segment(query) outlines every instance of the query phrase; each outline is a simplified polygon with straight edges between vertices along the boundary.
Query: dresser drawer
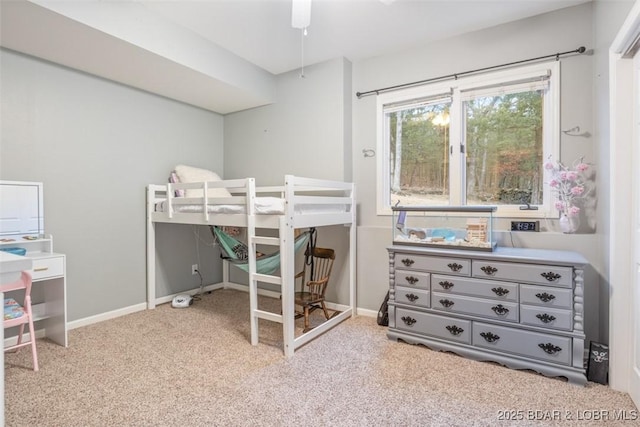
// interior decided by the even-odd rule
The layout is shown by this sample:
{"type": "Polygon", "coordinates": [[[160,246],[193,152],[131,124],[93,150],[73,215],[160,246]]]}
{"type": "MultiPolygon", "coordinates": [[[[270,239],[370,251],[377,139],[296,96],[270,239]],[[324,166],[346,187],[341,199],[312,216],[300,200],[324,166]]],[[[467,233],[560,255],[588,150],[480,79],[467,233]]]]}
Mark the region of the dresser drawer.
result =
{"type": "Polygon", "coordinates": [[[506,352],[565,365],[569,365],[571,360],[571,338],[554,336],[534,332],[515,329],[494,325],[484,324],[476,321],[473,326],[472,343],[475,346],[490,349],[499,352],[506,352]]]}
{"type": "Polygon", "coordinates": [[[424,290],[412,288],[407,287],[397,286],[395,292],[395,301],[398,303],[427,307],[430,307],[430,294],[428,290],[424,290]]]}
{"type": "Polygon", "coordinates": [[[409,268],[413,270],[425,270],[436,273],[445,273],[465,276],[469,276],[471,271],[471,260],[465,259],[442,257],[436,257],[397,253],[395,255],[395,268],[409,268]]]}
{"type": "Polygon", "coordinates": [[[64,256],[53,256],[51,257],[33,257],[33,268],[31,271],[33,281],[54,277],[58,277],[64,274],[64,256]]]}
{"type": "Polygon", "coordinates": [[[395,270],[395,286],[403,286],[419,288],[424,289],[430,289],[430,275],[429,273],[401,270],[395,270]]]}
{"type": "Polygon", "coordinates": [[[447,317],[426,313],[415,312],[397,307],[396,312],[396,328],[408,331],[427,335],[448,340],[467,344],[471,344],[471,321],[447,317]]]}
{"type": "Polygon", "coordinates": [[[486,298],[491,298],[497,300],[518,302],[518,283],[502,282],[450,276],[438,275],[432,275],[431,280],[431,288],[435,291],[443,293],[461,294],[486,298]]]}
{"type": "Polygon", "coordinates": [[[510,280],[527,283],[537,283],[571,288],[573,284],[573,269],[570,267],[563,267],[542,265],[497,262],[482,260],[474,260],[472,267],[472,276],[483,278],[501,279],[510,280]]]}
{"type": "Polygon", "coordinates": [[[563,330],[572,330],[572,324],[573,318],[571,310],[563,310],[551,308],[523,305],[521,305],[520,309],[521,323],[541,327],[563,330]]]}
{"type": "Polygon", "coordinates": [[[519,322],[519,312],[517,303],[502,301],[494,301],[490,300],[450,294],[445,294],[437,292],[432,292],[432,308],[438,310],[450,312],[480,316],[497,320],[515,322],[519,322]]]}
{"type": "Polygon", "coordinates": [[[571,289],[566,289],[550,287],[527,285],[522,284],[520,287],[520,303],[525,304],[536,305],[548,307],[562,308],[571,309],[573,305],[573,293],[571,289]]]}

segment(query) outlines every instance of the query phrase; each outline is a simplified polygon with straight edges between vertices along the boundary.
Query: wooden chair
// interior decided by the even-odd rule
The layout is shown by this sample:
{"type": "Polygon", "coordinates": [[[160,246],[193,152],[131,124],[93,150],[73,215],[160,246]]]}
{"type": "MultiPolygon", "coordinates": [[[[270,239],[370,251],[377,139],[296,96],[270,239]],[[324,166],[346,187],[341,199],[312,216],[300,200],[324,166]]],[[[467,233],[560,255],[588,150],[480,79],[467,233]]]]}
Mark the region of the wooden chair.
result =
{"type": "Polygon", "coordinates": [[[39,370],[38,364],[35,333],[33,322],[33,315],[31,305],[31,297],[32,277],[27,271],[22,271],[20,279],[12,283],[0,285],[0,291],[6,294],[7,292],[24,289],[24,300],[23,304],[18,303],[14,298],[4,298],[4,313],[3,328],[7,328],[19,326],[19,333],[17,339],[17,344],[4,347],[4,352],[26,346],[31,346],[33,361],[33,368],[35,372],[39,370]],[[24,327],[27,323],[29,330],[29,341],[23,342],[24,327]]]}
{"type": "Polygon", "coordinates": [[[325,294],[328,283],[335,258],[335,253],[333,249],[315,247],[310,257],[308,249],[305,253],[306,260],[313,261],[309,266],[306,261],[302,272],[296,274],[295,279],[301,278],[301,291],[295,293],[295,305],[301,307],[300,311],[296,310],[296,318],[304,317],[304,332],[310,331],[309,322],[309,317],[310,313],[321,307],[327,320],[331,318],[325,304],[325,294]]]}

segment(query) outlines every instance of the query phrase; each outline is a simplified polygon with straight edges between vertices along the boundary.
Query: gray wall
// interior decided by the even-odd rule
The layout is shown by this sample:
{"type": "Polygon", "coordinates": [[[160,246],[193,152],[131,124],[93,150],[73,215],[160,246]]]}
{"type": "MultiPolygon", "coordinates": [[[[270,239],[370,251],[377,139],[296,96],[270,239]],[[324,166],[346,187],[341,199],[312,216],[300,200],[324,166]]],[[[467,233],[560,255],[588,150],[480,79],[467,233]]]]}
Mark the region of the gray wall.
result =
{"type": "MultiPolygon", "coordinates": [[[[581,46],[591,48],[593,44],[591,4],[587,4],[464,35],[395,54],[354,62],[354,91],[364,91],[466,71],[575,49],[581,46]]],[[[358,237],[363,250],[358,253],[359,276],[358,306],[376,310],[386,293],[388,272],[386,246],[391,240],[390,217],[376,215],[376,159],[358,155],[362,149],[376,148],[376,100],[374,95],[358,99],[354,97],[353,112],[354,178],[359,190],[360,202],[358,237]]],[[[595,157],[597,141],[593,139],[592,92],[593,56],[583,55],[562,59],[561,67],[562,102],[561,111],[561,128],[566,129],[578,126],[592,135],[584,137],[570,137],[563,135],[561,141],[561,158],[569,162],[583,155],[599,169],[600,161],[595,157]]],[[[594,313],[588,317],[586,326],[590,337],[596,338],[599,333],[598,318],[600,273],[603,267],[603,257],[598,247],[598,234],[565,235],[555,232],[532,234],[515,233],[509,237],[507,221],[501,221],[498,228],[504,232],[500,234],[499,246],[511,246],[511,236],[516,246],[561,249],[579,249],[592,264],[592,268],[588,273],[588,313],[594,313]]],[[[552,230],[555,226],[552,220],[543,220],[552,230]]]]}
{"type": "MultiPolygon", "coordinates": [[[[72,321],[146,302],[146,259],[145,186],[151,183],[164,183],[173,167],[180,162],[210,168],[223,174],[223,117],[219,115],[3,49],[0,53],[1,124],[0,131],[0,178],[4,180],[40,181],[44,182],[45,231],[54,236],[54,250],[67,254],[67,288],[68,320],[72,321]]],[[[161,229],[158,238],[163,251],[159,256],[158,279],[160,296],[165,288],[193,288],[198,281],[189,268],[198,258],[191,226],[161,229]]],[[[200,250],[201,259],[215,258],[204,245],[200,250]]]]}
{"type": "Polygon", "coordinates": [[[343,59],[335,59],[315,66],[305,67],[305,77],[301,78],[298,70],[276,76],[276,100],[274,104],[225,116],[225,173],[227,178],[254,176],[258,185],[283,185],[283,175],[290,174],[324,179],[343,180],[351,174],[350,153],[351,135],[344,131],[349,129],[351,118],[346,96],[350,96],[350,83],[346,75],[350,70],[350,63],[343,59]]]}
{"type": "MultiPolygon", "coordinates": [[[[336,59],[321,64],[305,67],[305,77],[301,78],[298,70],[278,75],[276,81],[276,100],[274,104],[225,116],[225,177],[230,178],[254,176],[258,186],[282,185],[284,175],[289,174],[324,179],[351,181],[351,133],[350,82],[351,64],[344,59],[336,59]]],[[[319,228],[317,246],[335,248],[337,257],[330,286],[327,291],[329,301],[348,304],[348,232],[341,226],[319,228]]],[[[231,272],[232,280],[246,283],[246,276],[235,268],[231,272]]],[[[298,256],[298,265],[302,262],[298,256]]]]}

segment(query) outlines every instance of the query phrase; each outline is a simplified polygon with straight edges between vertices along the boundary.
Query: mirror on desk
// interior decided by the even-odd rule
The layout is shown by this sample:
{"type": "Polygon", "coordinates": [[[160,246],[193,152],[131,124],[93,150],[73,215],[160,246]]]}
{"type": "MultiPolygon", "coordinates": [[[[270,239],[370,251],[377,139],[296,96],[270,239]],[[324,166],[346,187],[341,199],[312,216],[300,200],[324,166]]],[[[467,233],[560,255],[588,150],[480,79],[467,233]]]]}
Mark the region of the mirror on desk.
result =
{"type": "Polygon", "coordinates": [[[41,237],[44,233],[43,184],[39,182],[0,181],[0,237],[5,238],[28,237],[41,237]]]}

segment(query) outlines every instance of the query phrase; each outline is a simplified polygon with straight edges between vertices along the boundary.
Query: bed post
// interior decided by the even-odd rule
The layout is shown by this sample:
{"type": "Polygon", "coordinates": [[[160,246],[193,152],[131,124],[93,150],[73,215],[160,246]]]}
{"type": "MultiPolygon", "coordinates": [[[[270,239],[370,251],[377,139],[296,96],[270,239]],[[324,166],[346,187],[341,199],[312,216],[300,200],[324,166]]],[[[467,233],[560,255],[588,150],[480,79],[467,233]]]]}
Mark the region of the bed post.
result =
{"type": "Polygon", "coordinates": [[[293,229],[285,217],[280,217],[280,232],[281,270],[282,286],[281,284],[282,306],[283,341],[285,357],[289,358],[293,356],[295,348],[294,342],[295,336],[295,317],[294,294],[295,280],[294,282],[295,270],[294,234],[293,229]]]}
{"type": "Polygon", "coordinates": [[[222,264],[222,269],[223,277],[222,282],[223,280],[223,286],[228,286],[230,282],[230,274],[229,263],[227,260],[223,259],[222,264]]]}
{"type": "Polygon", "coordinates": [[[246,179],[247,217],[247,233],[248,253],[249,275],[250,312],[251,345],[257,345],[259,341],[259,318],[257,314],[258,304],[258,281],[256,276],[257,272],[256,255],[257,246],[255,240],[256,233],[255,222],[255,181],[251,178],[246,179]]]}

